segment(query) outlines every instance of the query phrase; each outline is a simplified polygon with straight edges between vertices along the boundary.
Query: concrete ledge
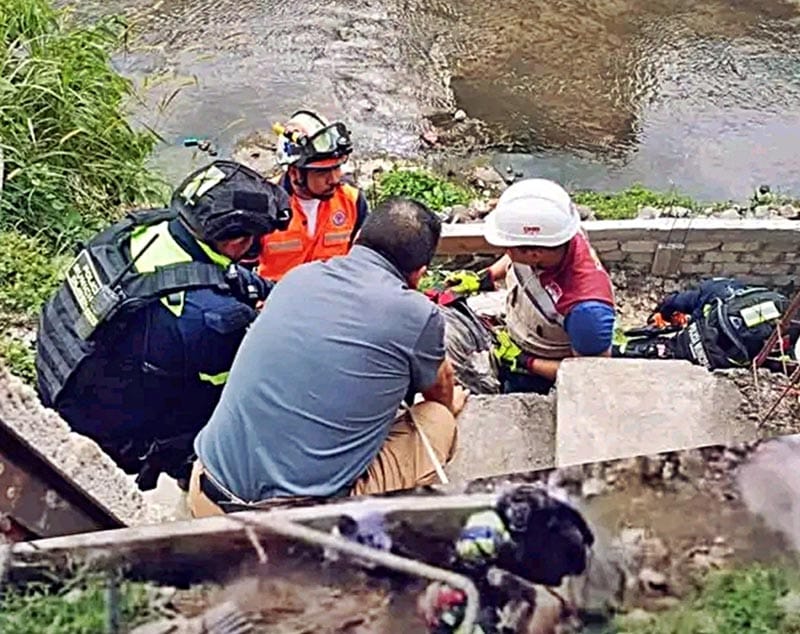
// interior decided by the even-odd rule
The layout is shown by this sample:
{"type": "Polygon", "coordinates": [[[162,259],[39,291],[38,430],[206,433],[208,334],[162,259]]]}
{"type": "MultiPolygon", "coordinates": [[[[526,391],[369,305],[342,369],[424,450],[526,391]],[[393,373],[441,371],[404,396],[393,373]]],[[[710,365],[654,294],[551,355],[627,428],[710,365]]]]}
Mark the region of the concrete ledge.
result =
{"type": "Polygon", "coordinates": [[[446,467],[446,473],[453,483],[465,483],[474,479],[550,468],[554,466],[555,443],[555,400],[553,395],[543,396],[532,394],[508,394],[493,396],[472,395],[458,418],[458,444],[454,460],[446,467]]]}
{"type": "MultiPolygon", "coordinates": [[[[740,275],[748,282],[783,287],[792,285],[800,273],[800,222],[781,218],[766,220],[751,219],[731,220],[701,217],[697,218],[603,221],[592,221],[582,223],[601,261],[610,269],[632,269],[658,276],[673,277],[684,275],[740,275]]],[[[503,251],[488,244],[483,237],[484,223],[448,225],[444,226],[437,256],[498,255],[503,251]]]]}
{"type": "Polygon", "coordinates": [[[686,449],[709,445],[726,444],[754,440],[758,436],[755,422],[742,419],[740,412],[741,396],[735,386],[700,367],[681,361],[630,360],[594,358],[567,359],[559,370],[557,382],[556,440],[555,461],[557,467],[686,449]]]}

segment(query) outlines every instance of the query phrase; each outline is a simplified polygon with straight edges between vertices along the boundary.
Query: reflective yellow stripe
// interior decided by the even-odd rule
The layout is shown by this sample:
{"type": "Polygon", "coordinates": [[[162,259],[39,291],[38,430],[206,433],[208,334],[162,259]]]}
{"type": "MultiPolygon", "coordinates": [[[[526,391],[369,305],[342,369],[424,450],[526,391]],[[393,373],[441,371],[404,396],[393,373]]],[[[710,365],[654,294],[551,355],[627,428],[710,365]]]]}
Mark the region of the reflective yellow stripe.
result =
{"type": "Polygon", "coordinates": [[[215,375],[211,375],[203,373],[199,373],[199,377],[201,381],[208,382],[215,386],[223,385],[227,380],[229,374],[230,373],[226,371],[215,375]]]}
{"type": "MultiPolygon", "coordinates": [[[[154,235],[159,236],[136,262],[135,267],[138,273],[147,273],[154,272],[156,268],[179,263],[187,263],[192,261],[191,257],[174,238],[169,231],[169,222],[165,221],[156,225],[138,227],[131,233],[131,255],[134,259],[147,244],[154,235]]],[[[213,263],[226,267],[230,264],[231,260],[227,257],[214,251],[211,247],[197,239],[196,242],[213,263]]],[[[184,306],[185,292],[177,293],[178,299],[177,303],[173,304],[169,302],[169,297],[160,298],[161,303],[177,317],[181,316],[184,306]]]]}
{"type": "Polygon", "coordinates": [[[267,251],[286,251],[297,250],[302,248],[302,240],[287,240],[289,241],[277,242],[267,242],[267,251]]]}
{"type": "Polygon", "coordinates": [[[348,242],[350,237],[350,231],[348,231],[343,233],[339,232],[335,232],[326,233],[323,239],[323,243],[327,245],[335,244],[339,244],[348,242]]]}
{"type": "Polygon", "coordinates": [[[196,241],[200,247],[209,258],[212,262],[226,268],[230,265],[231,259],[224,255],[220,254],[215,251],[209,246],[200,240],[196,240],[196,241]]]}
{"type": "MultiPolygon", "coordinates": [[[[143,227],[134,231],[131,236],[131,255],[134,259],[147,244],[154,235],[159,236],[136,262],[135,267],[138,273],[147,273],[154,272],[156,268],[178,263],[187,263],[192,261],[191,257],[177,242],[170,233],[168,229],[168,220],[155,225],[143,227]]],[[[181,291],[178,295],[178,302],[174,304],[169,302],[169,297],[161,297],[161,303],[177,317],[181,316],[184,306],[185,293],[181,291]]]]}

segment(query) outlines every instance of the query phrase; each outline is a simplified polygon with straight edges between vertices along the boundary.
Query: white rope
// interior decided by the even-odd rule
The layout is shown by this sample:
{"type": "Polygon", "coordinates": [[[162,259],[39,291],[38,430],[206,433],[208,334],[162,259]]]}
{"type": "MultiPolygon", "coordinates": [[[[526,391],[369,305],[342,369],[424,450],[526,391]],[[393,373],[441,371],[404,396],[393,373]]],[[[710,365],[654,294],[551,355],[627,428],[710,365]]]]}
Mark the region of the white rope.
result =
{"type": "Polygon", "coordinates": [[[442,484],[449,485],[449,480],[445,473],[442,465],[435,453],[431,444],[427,436],[420,425],[419,426],[414,418],[410,407],[408,407],[406,403],[402,403],[401,408],[408,416],[410,423],[418,432],[428,455],[442,484]]]}

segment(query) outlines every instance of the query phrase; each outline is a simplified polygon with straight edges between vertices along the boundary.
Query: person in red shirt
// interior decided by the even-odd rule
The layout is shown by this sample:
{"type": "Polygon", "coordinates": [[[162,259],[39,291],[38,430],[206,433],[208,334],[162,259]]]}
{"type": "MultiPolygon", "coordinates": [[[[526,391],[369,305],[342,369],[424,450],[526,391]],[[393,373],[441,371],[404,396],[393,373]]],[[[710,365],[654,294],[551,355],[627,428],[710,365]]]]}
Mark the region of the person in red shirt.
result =
{"type": "Polygon", "coordinates": [[[500,377],[504,392],[532,392],[547,393],[554,384],[561,361],[570,356],[610,356],[615,318],[614,297],[610,278],[581,229],[579,214],[568,193],[557,183],[544,179],[527,179],[513,184],[501,196],[496,207],[486,219],[485,238],[490,244],[506,248],[506,254],[489,268],[479,273],[463,271],[452,274],[446,281],[455,292],[468,293],[494,289],[497,282],[504,279],[508,290],[506,319],[507,330],[497,332],[494,353],[500,363],[500,377]]]}
{"type": "Polygon", "coordinates": [[[313,111],[297,111],[284,126],[275,126],[278,134],[277,157],[286,172],[277,180],[290,196],[293,215],[289,227],[261,241],[257,272],[263,277],[277,282],[290,270],[300,264],[346,254],[369,211],[365,196],[355,185],[343,180],[342,166],[348,159],[352,151],[350,132],[342,122],[329,123],[313,111]]]}

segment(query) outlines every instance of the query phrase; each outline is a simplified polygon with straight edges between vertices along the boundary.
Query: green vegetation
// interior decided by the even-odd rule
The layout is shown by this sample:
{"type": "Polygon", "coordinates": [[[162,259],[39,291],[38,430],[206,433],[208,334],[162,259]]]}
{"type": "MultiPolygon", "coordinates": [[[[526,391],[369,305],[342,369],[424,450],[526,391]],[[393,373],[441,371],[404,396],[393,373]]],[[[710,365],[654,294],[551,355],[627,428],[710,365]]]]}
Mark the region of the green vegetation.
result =
{"type": "Polygon", "coordinates": [[[125,24],[117,18],[105,18],[90,27],[71,24],[68,13],[54,9],[48,0],[5,0],[0,7],[0,123],[4,178],[0,206],[0,230],[13,229],[38,238],[52,247],[68,247],[117,213],[120,209],[158,198],[162,191],[160,183],[144,166],[159,138],[150,130],[134,131],[126,119],[125,102],[133,97],[132,84],[112,68],[109,55],[123,43],[125,24]]]}
{"type": "Polygon", "coordinates": [[[452,182],[423,169],[402,169],[394,168],[381,176],[377,181],[374,196],[376,204],[392,196],[404,196],[421,202],[428,206],[432,211],[441,212],[444,208],[459,205],[467,205],[474,198],[475,194],[467,188],[452,182]]]}
{"type": "Polygon", "coordinates": [[[679,206],[694,210],[698,206],[692,199],[675,193],[663,193],[655,192],[638,185],[635,185],[625,190],[614,193],[603,193],[588,191],[577,191],[572,194],[573,199],[576,204],[588,206],[594,210],[598,219],[626,219],[635,217],[642,206],[649,206],[660,208],[675,206],[679,206]]]}
{"type": "Polygon", "coordinates": [[[612,631],[623,634],[800,634],[800,580],[793,570],[756,565],[745,569],[717,572],[709,575],[700,591],[679,606],[666,612],[658,613],[651,621],[626,624],[623,616],[612,631]]]}
{"type": "MultiPolygon", "coordinates": [[[[106,631],[107,607],[103,577],[91,576],[67,584],[60,590],[54,591],[41,584],[28,584],[23,591],[10,591],[0,596],[0,632],[19,634],[95,634],[106,631]]],[[[145,584],[124,582],[120,584],[120,616],[121,624],[128,627],[136,626],[151,616],[151,594],[145,584]]]]}
{"type": "Polygon", "coordinates": [[[134,130],[126,118],[125,104],[135,97],[131,83],[112,68],[109,57],[124,41],[127,26],[118,18],[104,18],[92,25],[75,25],[66,10],[55,10],[50,0],[6,0],[0,4],[0,281],[0,356],[29,379],[33,356],[25,344],[5,336],[9,325],[31,325],[38,310],[56,286],[61,255],[72,250],[75,244],[130,207],[162,201],[166,184],[146,169],[146,163],[159,137],[151,130],[134,130]]]}

